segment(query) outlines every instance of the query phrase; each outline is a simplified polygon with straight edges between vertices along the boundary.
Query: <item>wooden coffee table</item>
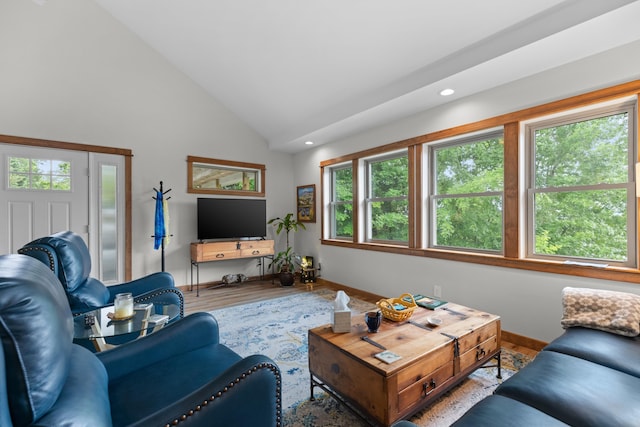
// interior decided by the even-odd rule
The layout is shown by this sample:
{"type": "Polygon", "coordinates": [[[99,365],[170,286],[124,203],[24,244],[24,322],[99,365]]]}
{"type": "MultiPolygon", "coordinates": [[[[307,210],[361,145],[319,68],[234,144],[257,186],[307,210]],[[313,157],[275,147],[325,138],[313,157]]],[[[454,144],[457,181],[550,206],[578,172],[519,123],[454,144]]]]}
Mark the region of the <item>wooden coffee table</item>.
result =
{"type": "Polygon", "coordinates": [[[378,333],[368,333],[364,320],[364,315],[353,316],[351,331],[347,333],[334,333],[330,324],[309,330],[308,334],[309,352],[309,366],[311,381],[311,399],[315,387],[320,387],[364,418],[372,424],[388,426],[398,420],[406,418],[433,402],[436,398],[463,380],[475,370],[493,358],[497,359],[498,375],[500,379],[500,361],[501,329],[499,316],[451,303],[433,310],[417,307],[409,321],[395,322],[384,319],[378,333]],[[383,351],[375,343],[401,356],[399,360],[388,364],[378,359],[374,356],[383,351]],[[442,319],[442,324],[436,327],[428,326],[426,318],[431,316],[442,319]],[[371,341],[364,341],[362,337],[368,337],[371,341]]]}

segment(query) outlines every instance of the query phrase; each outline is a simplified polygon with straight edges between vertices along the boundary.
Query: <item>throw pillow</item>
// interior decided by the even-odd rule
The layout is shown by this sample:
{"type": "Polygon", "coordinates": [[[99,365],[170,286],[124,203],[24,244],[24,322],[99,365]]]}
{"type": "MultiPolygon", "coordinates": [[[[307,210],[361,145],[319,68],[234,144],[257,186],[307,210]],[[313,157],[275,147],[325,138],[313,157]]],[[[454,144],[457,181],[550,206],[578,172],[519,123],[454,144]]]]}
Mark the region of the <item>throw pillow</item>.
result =
{"type": "Polygon", "coordinates": [[[563,328],[573,327],[577,326],[605,331],[631,337],[640,335],[640,296],[628,293],[594,289],[568,287],[563,289],[562,297],[563,307],[563,317],[561,323],[563,328]]]}

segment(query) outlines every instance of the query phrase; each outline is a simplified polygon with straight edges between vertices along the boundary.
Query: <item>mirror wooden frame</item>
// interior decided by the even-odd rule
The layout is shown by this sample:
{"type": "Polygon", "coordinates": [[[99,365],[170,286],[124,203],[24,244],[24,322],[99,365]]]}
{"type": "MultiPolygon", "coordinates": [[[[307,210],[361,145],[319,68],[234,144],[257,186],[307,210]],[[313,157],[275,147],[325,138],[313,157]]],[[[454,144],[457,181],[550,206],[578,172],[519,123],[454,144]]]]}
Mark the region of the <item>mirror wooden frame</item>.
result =
{"type": "MultiPolygon", "coordinates": [[[[225,195],[242,196],[261,197],[265,196],[265,182],[266,169],[265,165],[252,163],[232,161],[192,156],[188,156],[187,159],[187,193],[225,195]],[[256,190],[246,190],[215,188],[205,187],[193,180],[199,175],[193,172],[200,166],[205,169],[210,169],[217,172],[230,172],[228,171],[256,173],[256,190]]],[[[199,180],[202,181],[202,176],[199,180]]],[[[210,179],[216,179],[215,177],[210,179]]]]}

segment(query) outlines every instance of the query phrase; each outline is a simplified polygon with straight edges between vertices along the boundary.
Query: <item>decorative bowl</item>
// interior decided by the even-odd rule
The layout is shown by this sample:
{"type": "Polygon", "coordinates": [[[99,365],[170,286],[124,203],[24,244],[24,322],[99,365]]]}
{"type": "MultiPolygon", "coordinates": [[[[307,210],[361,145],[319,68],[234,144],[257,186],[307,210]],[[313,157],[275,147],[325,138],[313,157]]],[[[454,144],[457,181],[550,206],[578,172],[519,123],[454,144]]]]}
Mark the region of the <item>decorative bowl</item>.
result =
{"type": "Polygon", "coordinates": [[[435,317],[427,317],[427,323],[432,326],[438,326],[442,324],[442,319],[435,317]]]}

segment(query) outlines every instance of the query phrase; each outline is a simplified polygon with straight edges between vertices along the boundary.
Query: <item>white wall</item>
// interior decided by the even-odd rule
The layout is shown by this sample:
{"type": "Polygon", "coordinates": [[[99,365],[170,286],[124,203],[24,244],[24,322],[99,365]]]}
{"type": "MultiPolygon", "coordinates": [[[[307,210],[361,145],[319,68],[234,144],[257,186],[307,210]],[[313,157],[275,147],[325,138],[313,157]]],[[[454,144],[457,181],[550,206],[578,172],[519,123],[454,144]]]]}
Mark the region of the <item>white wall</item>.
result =
{"type": "MultiPolygon", "coordinates": [[[[269,152],[265,140],[115,20],[91,0],[51,0],[41,7],[29,0],[3,0],[0,6],[0,134],[12,135],[131,149],[134,153],[132,182],[133,278],[160,270],[160,251],[153,250],[154,192],[162,179],[166,188],[171,188],[170,215],[172,239],[166,251],[166,269],[174,275],[178,284],[190,283],[189,243],[196,240],[196,194],[186,194],[187,183],[186,156],[190,155],[267,164],[267,217],[281,215],[293,209],[295,190],[291,172],[292,156],[269,152]]],[[[258,274],[257,261],[244,261],[202,264],[201,281],[218,280],[226,273],[258,274]]]]}
{"type": "MultiPolygon", "coordinates": [[[[622,283],[448,261],[320,245],[320,221],[303,232],[296,233],[296,251],[315,256],[322,266],[321,275],[328,280],[387,296],[397,296],[405,291],[432,294],[434,285],[441,285],[443,298],[501,315],[504,330],[545,341],[550,341],[562,332],[559,322],[562,315],[560,294],[564,286],[590,287],[640,293],[640,286],[636,284],[622,283]]],[[[319,162],[365,149],[488,118],[620,83],[640,78],[640,43],[636,43],[486,92],[451,102],[444,106],[318,147],[311,152],[295,155],[295,180],[299,185],[315,183],[320,189],[319,162]]]]}
{"type": "MultiPolygon", "coordinates": [[[[173,238],[167,250],[167,270],[175,276],[177,284],[189,283],[189,243],[195,239],[195,195],[186,193],[186,155],[191,155],[259,163],[267,165],[267,217],[279,216],[295,208],[295,186],[315,183],[320,190],[319,162],[345,154],[505,113],[618,83],[640,78],[640,44],[630,45],[606,54],[429,111],[293,156],[269,152],[262,138],[93,3],[85,0],[55,0],[40,6],[29,0],[3,0],[0,4],[0,134],[127,148],[133,149],[133,277],[160,270],[160,253],[153,250],[153,189],[161,180],[172,189],[170,207],[173,238]]],[[[584,286],[638,292],[638,285],[595,280],[326,246],[320,245],[320,221],[295,235],[296,252],[315,256],[322,264],[322,275],[330,280],[392,297],[405,291],[432,293],[434,283],[442,286],[444,298],[500,314],[505,330],[547,341],[560,334],[560,292],[563,286],[584,286]]],[[[218,280],[228,272],[256,275],[258,271],[254,261],[231,261],[201,265],[201,280],[218,280]]]]}

